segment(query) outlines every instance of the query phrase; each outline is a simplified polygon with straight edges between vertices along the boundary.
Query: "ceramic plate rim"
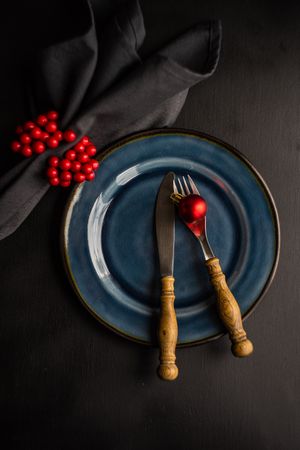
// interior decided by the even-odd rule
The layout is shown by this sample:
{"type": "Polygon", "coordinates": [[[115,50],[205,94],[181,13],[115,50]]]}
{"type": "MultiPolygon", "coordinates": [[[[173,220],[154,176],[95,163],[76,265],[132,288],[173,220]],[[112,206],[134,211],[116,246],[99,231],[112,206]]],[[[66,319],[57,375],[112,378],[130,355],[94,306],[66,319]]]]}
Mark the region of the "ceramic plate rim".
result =
{"type": "MultiPolygon", "coordinates": [[[[276,241],[276,245],[273,264],[268,278],[260,294],[247,311],[243,315],[243,320],[247,319],[256,308],[263,298],[271,285],[277,270],[279,260],[281,239],[279,218],[277,209],[272,195],[267,185],[262,176],[246,156],[234,147],[220,139],[203,132],[191,129],[179,128],[158,128],[130,134],[123,138],[108,146],[104,147],[104,151],[96,158],[100,162],[112,153],[119,150],[130,142],[149,137],[159,135],[176,135],[196,137],[213,143],[227,150],[243,162],[250,170],[253,174],[265,193],[266,199],[270,206],[274,224],[274,233],[276,241]]],[[[73,277],[68,258],[68,254],[67,243],[65,238],[68,227],[67,217],[69,209],[80,186],[80,184],[73,188],[67,201],[64,211],[61,229],[61,249],[64,267],[70,282],[77,296],[83,305],[95,319],[109,329],[121,336],[129,340],[149,346],[156,346],[151,342],[146,341],[127,334],[123,331],[113,326],[97,315],[89,306],[81,294],[73,277]]],[[[178,344],[177,347],[188,347],[203,344],[218,339],[227,333],[218,333],[202,339],[178,344]]]]}

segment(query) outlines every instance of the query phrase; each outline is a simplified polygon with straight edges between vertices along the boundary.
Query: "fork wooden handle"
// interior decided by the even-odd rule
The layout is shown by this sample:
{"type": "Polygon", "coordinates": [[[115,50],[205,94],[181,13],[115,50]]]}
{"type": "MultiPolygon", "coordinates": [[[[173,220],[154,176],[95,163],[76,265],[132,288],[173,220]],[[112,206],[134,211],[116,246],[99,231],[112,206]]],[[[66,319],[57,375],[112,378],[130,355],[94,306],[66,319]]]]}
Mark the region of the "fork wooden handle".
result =
{"type": "Polygon", "coordinates": [[[171,276],[167,276],[161,278],[161,311],[158,335],[160,350],[160,364],[158,371],[159,376],[164,380],[170,381],[176,379],[178,375],[178,369],[175,363],[176,359],[176,353],[175,355],[178,333],[178,329],[176,315],[174,307],[175,296],[174,293],[174,278],[171,276]]]}
{"type": "Polygon", "coordinates": [[[243,327],[241,314],[239,306],[236,300],[230,290],[226,282],[225,276],[222,271],[218,258],[214,257],[206,261],[205,263],[207,267],[209,275],[217,297],[217,304],[220,317],[229,334],[232,345],[231,349],[234,356],[239,357],[245,357],[249,355],[253,352],[253,344],[247,337],[246,333],[243,327]]]}

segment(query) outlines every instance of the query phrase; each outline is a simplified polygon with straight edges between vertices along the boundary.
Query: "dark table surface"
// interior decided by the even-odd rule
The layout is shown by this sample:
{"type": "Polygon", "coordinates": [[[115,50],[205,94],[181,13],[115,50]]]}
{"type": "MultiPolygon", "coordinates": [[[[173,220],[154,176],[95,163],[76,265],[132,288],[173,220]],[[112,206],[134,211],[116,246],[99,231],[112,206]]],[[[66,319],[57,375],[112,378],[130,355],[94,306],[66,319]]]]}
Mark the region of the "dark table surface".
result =
{"type": "MultiPolygon", "coordinates": [[[[263,301],[247,321],[248,333],[255,344],[253,357],[243,360],[234,359],[229,353],[227,337],[206,345],[178,350],[178,363],[182,372],[176,383],[164,383],[155,376],[158,354],[157,350],[126,341],[98,324],[81,305],[69,285],[63,269],[59,248],[59,233],[62,215],[68,194],[52,189],[16,233],[0,243],[1,311],[0,317],[1,361],[1,428],[0,441],[5,449],[92,449],[130,450],[170,448],[177,450],[241,450],[296,450],[300,448],[300,354],[299,326],[300,310],[299,287],[299,214],[300,178],[299,174],[300,62],[299,3],[288,1],[255,1],[143,0],[141,4],[148,33],[142,53],[148,53],[190,25],[205,18],[221,18],[223,23],[223,49],[218,69],[213,77],[192,89],[175,125],[202,131],[223,139],[243,152],[263,175],[275,198],[281,222],[282,244],[280,263],[275,279],[263,301]]],[[[1,18],[1,137],[2,146],[0,170],[4,172],[14,162],[6,149],[15,124],[25,119],[22,82],[26,75],[22,68],[38,47],[70,35],[80,22],[76,2],[40,2],[30,0],[10,5],[1,18]]],[[[103,9],[103,20],[118,2],[94,0],[95,7],[103,9]]]]}

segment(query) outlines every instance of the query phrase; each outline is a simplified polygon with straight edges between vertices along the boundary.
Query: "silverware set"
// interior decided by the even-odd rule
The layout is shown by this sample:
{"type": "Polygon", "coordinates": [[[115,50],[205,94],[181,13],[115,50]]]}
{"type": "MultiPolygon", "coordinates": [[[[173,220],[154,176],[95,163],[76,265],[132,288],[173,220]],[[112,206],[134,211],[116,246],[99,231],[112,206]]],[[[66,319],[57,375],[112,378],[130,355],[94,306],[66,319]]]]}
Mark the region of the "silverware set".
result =
{"type": "Polygon", "coordinates": [[[181,178],[170,172],[164,178],[158,191],[155,216],[157,244],[160,264],[161,284],[161,309],[158,336],[160,350],[158,374],[163,380],[175,380],[178,375],[178,369],[176,365],[176,346],[178,334],[178,328],[174,304],[175,300],[173,271],[174,267],[175,219],[175,207],[182,221],[193,234],[199,242],[203,252],[208,273],[215,292],[218,314],[229,335],[232,344],[231,349],[234,356],[239,357],[245,357],[253,353],[253,347],[244,330],[239,306],[228,286],[220,265],[219,259],[214,255],[207,237],[206,222],[206,202],[201,196],[197,187],[192,178],[188,175],[181,178]]]}

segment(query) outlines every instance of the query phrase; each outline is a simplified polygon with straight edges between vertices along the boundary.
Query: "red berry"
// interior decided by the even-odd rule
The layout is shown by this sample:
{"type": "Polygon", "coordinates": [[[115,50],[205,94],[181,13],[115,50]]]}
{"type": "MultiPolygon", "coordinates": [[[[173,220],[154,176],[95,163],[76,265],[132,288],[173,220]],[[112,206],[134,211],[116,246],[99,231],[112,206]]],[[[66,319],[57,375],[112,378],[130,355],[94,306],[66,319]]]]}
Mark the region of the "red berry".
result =
{"type": "Polygon", "coordinates": [[[46,147],[44,143],[40,141],[35,141],[37,142],[34,142],[32,146],[34,153],[39,154],[43,153],[45,151],[46,147]]]}
{"type": "Polygon", "coordinates": [[[49,111],[47,114],[47,118],[52,121],[56,121],[57,120],[59,115],[57,111],[49,111]]]}
{"type": "Polygon", "coordinates": [[[58,177],[58,170],[56,168],[52,167],[48,167],[47,171],[46,174],[47,172],[47,177],[50,178],[58,177]]]}
{"type": "Polygon", "coordinates": [[[42,132],[41,137],[40,139],[45,142],[46,142],[49,137],[50,137],[49,133],[45,132],[42,132]]]}
{"type": "Polygon", "coordinates": [[[24,144],[29,144],[31,141],[31,137],[26,133],[22,133],[20,136],[20,141],[24,144]]]}
{"type": "Polygon", "coordinates": [[[92,165],[94,170],[97,170],[99,167],[99,162],[97,160],[93,159],[91,159],[90,162],[92,165]]]}
{"type": "Polygon", "coordinates": [[[24,130],[30,130],[34,129],[36,125],[35,124],[35,123],[31,121],[27,121],[26,123],[25,121],[24,127],[23,125],[24,130]]]}
{"type": "Polygon", "coordinates": [[[70,149],[71,150],[66,151],[64,155],[65,157],[66,158],[71,161],[75,160],[76,158],[76,152],[74,150],[70,149]]]}
{"type": "Polygon", "coordinates": [[[64,159],[60,161],[59,166],[62,170],[69,170],[71,167],[71,161],[68,160],[68,159],[64,159]]]}
{"type": "Polygon", "coordinates": [[[73,161],[71,165],[71,171],[74,172],[79,172],[81,168],[81,163],[78,161],[73,161]]]}
{"type": "Polygon", "coordinates": [[[66,181],[70,181],[72,178],[72,173],[68,171],[62,171],[60,175],[60,180],[66,181]]]}
{"type": "Polygon", "coordinates": [[[30,134],[33,139],[39,139],[41,138],[43,133],[41,129],[38,127],[34,127],[31,131],[31,133],[30,134]]]}
{"type": "Polygon", "coordinates": [[[46,142],[47,142],[47,146],[50,148],[57,148],[59,144],[59,141],[54,137],[52,136],[48,138],[46,142]]]}
{"type": "Polygon", "coordinates": [[[58,127],[56,122],[52,121],[50,121],[46,124],[45,128],[47,132],[52,133],[56,132],[58,127]]]}
{"type": "Polygon", "coordinates": [[[60,179],[57,177],[52,177],[54,178],[49,178],[49,180],[48,180],[50,184],[50,185],[55,186],[59,185],[60,183],[60,179]]]}
{"type": "Polygon", "coordinates": [[[21,151],[21,152],[23,155],[23,156],[27,157],[31,157],[32,155],[32,150],[30,146],[28,145],[24,145],[21,151]]]}
{"type": "Polygon", "coordinates": [[[84,152],[85,148],[85,146],[81,141],[79,142],[76,144],[75,143],[74,150],[79,153],[84,152]]]}
{"type": "Polygon", "coordinates": [[[90,142],[89,137],[87,136],[83,136],[83,137],[80,142],[82,142],[84,146],[87,146],[90,142]]]}
{"type": "Polygon", "coordinates": [[[81,182],[85,181],[86,177],[83,173],[79,172],[77,172],[74,176],[74,180],[79,183],[81,183],[81,182]]]}
{"type": "Polygon", "coordinates": [[[47,124],[48,120],[46,116],[44,115],[39,115],[36,120],[36,123],[40,126],[45,126],[47,124]]]}
{"type": "Polygon", "coordinates": [[[22,146],[20,142],[18,141],[12,141],[11,144],[11,150],[15,152],[19,152],[17,151],[21,150],[22,146]]]}
{"type": "Polygon", "coordinates": [[[22,126],[17,126],[16,129],[16,133],[19,134],[23,133],[23,131],[24,131],[22,126]]]}
{"type": "Polygon", "coordinates": [[[48,158],[48,162],[49,166],[53,167],[57,167],[59,164],[60,160],[59,158],[55,156],[50,156],[52,157],[48,158]]]}
{"type": "Polygon", "coordinates": [[[77,156],[77,160],[82,163],[87,163],[89,160],[89,156],[85,153],[81,153],[77,156]]]}
{"type": "Polygon", "coordinates": [[[54,137],[59,141],[61,141],[63,139],[63,135],[62,131],[58,130],[53,134],[53,138],[54,137]]]}
{"type": "Polygon", "coordinates": [[[77,135],[76,134],[73,130],[69,129],[70,130],[66,130],[63,134],[63,137],[65,141],[70,142],[74,142],[72,141],[76,140],[77,135]]]}
{"type": "Polygon", "coordinates": [[[207,205],[205,200],[200,196],[195,194],[191,194],[183,198],[179,203],[178,208],[179,215],[182,219],[188,223],[192,223],[199,219],[201,219],[205,217],[207,210],[207,205]]]}
{"type": "Polygon", "coordinates": [[[87,181],[91,181],[95,178],[95,174],[94,172],[90,172],[92,173],[86,174],[86,179],[87,181]]]}
{"type": "Polygon", "coordinates": [[[88,163],[84,164],[82,168],[82,172],[87,175],[88,174],[92,173],[93,171],[93,167],[91,163],[88,163]]]}
{"type": "Polygon", "coordinates": [[[71,183],[71,181],[68,181],[60,180],[60,183],[59,183],[61,187],[69,187],[71,183]]]}
{"type": "Polygon", "coordinates": [[[93,145],[88,145],[85,150],[85,151],[88,155],[92,157],[93,155],[94,157],[97,152],[97,150],[95,146],[93,145]]]}

